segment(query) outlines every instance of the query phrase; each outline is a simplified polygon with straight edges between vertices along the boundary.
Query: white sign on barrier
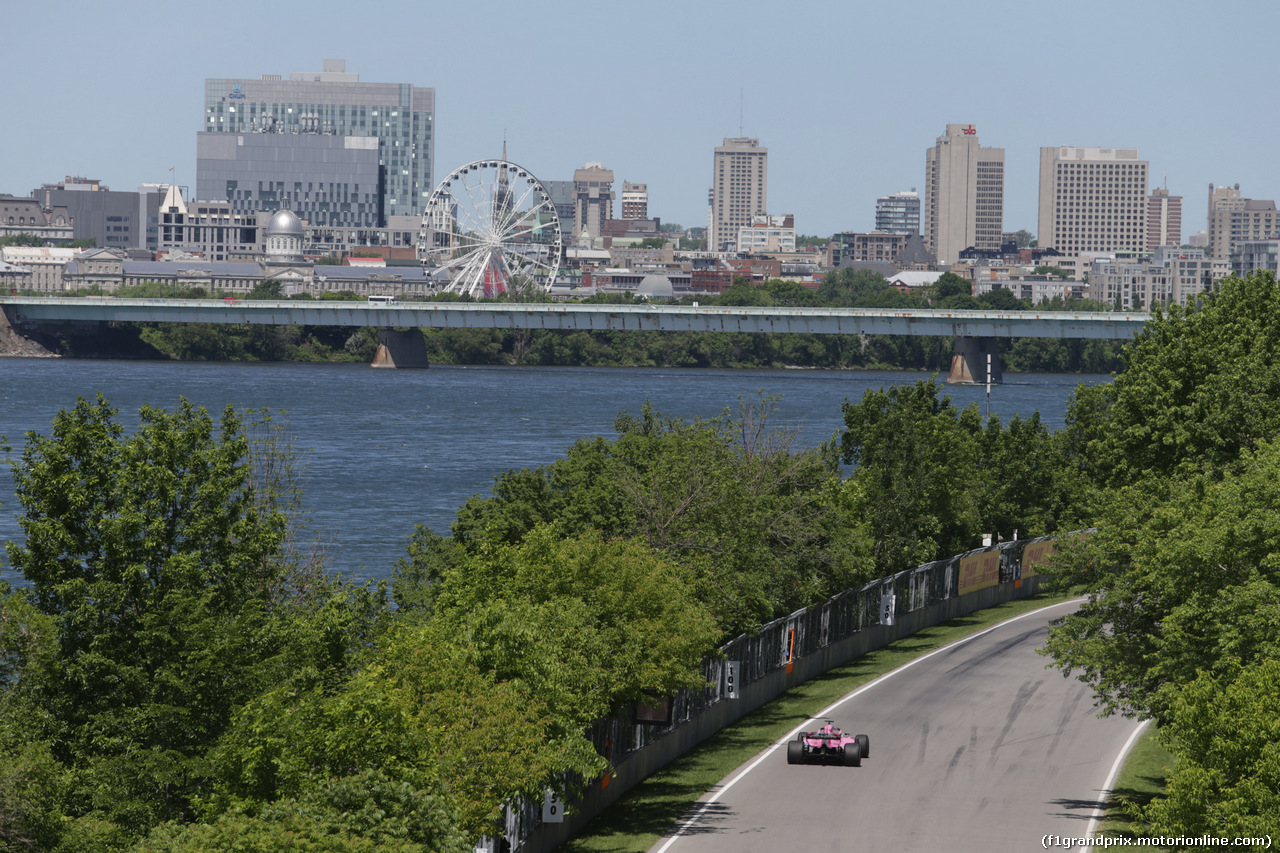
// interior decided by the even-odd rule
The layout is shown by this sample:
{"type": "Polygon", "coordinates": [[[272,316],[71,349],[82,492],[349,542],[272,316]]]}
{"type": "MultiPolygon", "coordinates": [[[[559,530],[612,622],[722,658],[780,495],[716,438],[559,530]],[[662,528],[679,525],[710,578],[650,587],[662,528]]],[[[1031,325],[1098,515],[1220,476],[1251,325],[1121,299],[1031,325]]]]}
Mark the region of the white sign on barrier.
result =
{"type": "Polygon", "coordinates": [[[881,594],[881,616],[880,621],[882,625],[889,626],[894,625],[895,612],[896,606],[896,595],[892,592],[881,594]]]}
{"type": "Polygon", "coordinates": [[[729,699],[735,699],[739,698],[738,687],[739,661],[727,661],[725,665],[724,688],[724,698],[729,699]]]}
{"type": "Polygon", "coordinates": [[[564,805],[561,796],[554,790],[548,789],[545,793],[544,803],[542,813],[542,821],[545,823],[559,823],[564,821],[564,805]]]}

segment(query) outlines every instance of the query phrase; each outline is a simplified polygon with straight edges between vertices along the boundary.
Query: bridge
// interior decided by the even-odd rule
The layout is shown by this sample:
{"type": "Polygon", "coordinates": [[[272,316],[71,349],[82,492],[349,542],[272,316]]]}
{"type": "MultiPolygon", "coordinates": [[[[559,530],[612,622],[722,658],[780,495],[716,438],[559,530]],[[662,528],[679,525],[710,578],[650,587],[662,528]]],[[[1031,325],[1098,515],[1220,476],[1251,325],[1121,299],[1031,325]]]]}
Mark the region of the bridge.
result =
{"type": "Polygon", "coordinates": [[[0,296],[0,308],[15,328],[46,322],[153,322],[355,326],[384,328],[375,366],[425,366],[425,349],[418,334],[394,329],[448,328],[531,329],[574,331],[659,331],[740,333],[947,336],[956,339],[949,383],[973,383],[986,378],[986,356],[992,356],[992,380],[1000,381],[995,342],[1000,338],[1036,338],[1130,340],[1151,317],[1147,313],[866,309],[814,307],[738,307],[652,304],[496,303],[431,302],[397,303],[311,300],[293,301],[130,299],[107,297],[32,297],[0,296]]]}

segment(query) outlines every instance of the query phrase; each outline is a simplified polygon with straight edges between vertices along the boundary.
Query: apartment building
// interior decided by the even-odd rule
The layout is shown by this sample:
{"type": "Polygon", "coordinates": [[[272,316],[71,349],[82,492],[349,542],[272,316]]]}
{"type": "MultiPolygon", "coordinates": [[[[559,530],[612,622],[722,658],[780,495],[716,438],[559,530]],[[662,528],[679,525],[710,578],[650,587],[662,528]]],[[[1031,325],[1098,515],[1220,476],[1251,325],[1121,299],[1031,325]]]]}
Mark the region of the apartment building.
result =
{"type": "Polygon", "coordinates": [[[761,147],[756,138],[724,138],[722,145],[715,148],[713,159],[713,184],[709,194],[709,219],[708,248],[712,251],[725,251],[734,247],[741,228],[750,226],[753,217],[767,214],[767,148],[761,147]]]}

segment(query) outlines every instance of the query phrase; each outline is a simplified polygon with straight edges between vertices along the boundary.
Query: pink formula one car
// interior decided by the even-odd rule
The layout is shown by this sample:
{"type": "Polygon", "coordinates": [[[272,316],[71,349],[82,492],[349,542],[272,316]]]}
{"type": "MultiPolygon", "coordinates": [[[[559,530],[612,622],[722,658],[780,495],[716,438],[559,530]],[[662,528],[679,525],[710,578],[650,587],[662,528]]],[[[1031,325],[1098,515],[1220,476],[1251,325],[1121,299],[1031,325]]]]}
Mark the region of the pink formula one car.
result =
{"type": "Polygon", "coordinates": [[[862,759],[869,755],[869,738],[866,734],[851,735],[836,727],[830,719],[819,730],[811,732],[801,732],[795,741],[788,742],[787,748],[787,760],[789,764],[798,764],[810,761],[840,763],[846,766],[860,766],[862,759]]]}

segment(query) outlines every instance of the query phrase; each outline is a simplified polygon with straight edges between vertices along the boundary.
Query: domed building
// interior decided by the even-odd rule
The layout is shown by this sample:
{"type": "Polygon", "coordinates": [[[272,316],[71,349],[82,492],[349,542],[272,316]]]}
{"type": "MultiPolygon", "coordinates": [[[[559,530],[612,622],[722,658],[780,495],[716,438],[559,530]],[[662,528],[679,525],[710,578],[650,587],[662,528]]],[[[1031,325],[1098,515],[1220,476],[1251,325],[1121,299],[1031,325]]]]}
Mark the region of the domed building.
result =
{"type": "Polygon", "coordinates": [[[314,262],[303,256],[304,229],[302,221],[290,208],[287,197],[280,210],[273,214],[265,229],[265,256],[259,263],[264,279],[273,279],[280,282],[286,294],[309,290],[314,277],[314,262]]]}
{"type": "Polygon", "coordinates": [[[299,217],[290,209],[287,202],[270,218],[265,233],[265,247],[268,258],[282,260],[302,260],[302,250],[304,235],[303,225],[299,217]]]}

